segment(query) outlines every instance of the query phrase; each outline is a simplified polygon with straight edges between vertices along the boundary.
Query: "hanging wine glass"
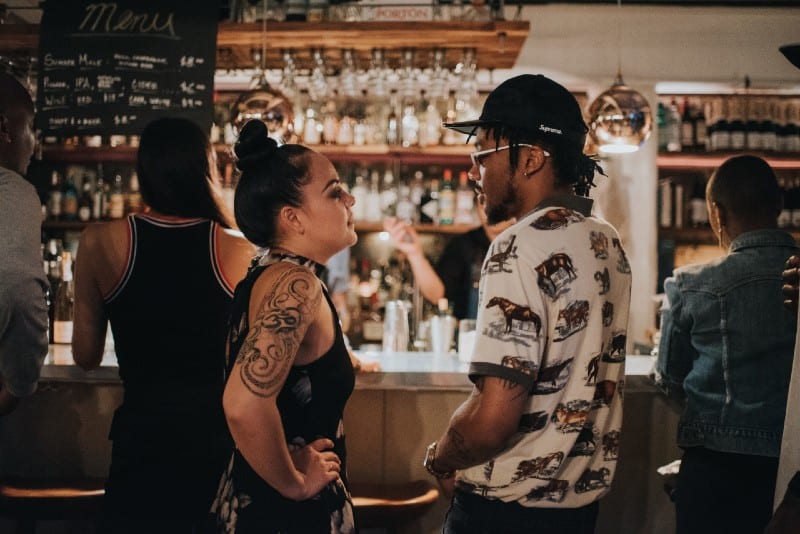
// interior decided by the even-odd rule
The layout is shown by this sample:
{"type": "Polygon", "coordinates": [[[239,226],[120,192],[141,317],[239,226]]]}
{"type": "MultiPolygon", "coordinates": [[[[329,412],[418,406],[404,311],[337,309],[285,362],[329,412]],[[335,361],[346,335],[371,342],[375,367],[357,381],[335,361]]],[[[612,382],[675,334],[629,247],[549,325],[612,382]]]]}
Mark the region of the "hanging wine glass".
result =
{"type": "Polygon", "coordinates": [[[313,68],[308,82],[309,95],[313,101],[318,101],[323,99],[329,94],[329,86],[325,71],[325,60],[323,51],[320,47],[312,51],[312,56],[313,68]]]}
{"type": "Polygon", "coordinates": [[[352,49],[342,49],[342,65],[339,77],[339,88],[342,95],[349,98],[353,98],[358,96],[358,82],[354,55],[352,49]]]}
{"type": "Polygon", "coordinates": [[[371,95],[376,98],[385,98],[388,94],[388,85],[387,74],[385,66],[385,58],[383,49],[376,48],[372,50],[370,67],[368,73],[367,80],[368,90],[371,95]]]}

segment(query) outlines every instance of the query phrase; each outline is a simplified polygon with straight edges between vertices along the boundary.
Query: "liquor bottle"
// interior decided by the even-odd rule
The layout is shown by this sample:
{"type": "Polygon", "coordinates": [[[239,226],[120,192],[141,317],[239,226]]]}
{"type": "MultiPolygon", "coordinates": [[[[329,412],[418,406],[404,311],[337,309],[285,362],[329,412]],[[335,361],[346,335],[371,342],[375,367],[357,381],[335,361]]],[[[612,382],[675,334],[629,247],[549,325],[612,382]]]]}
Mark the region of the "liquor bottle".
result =
{"type": "Polygon", "coordinates": [[[760,128],[762,136],[762,148],[766,151],[773,151],[777,150],[777,144],[776,125],[773,118],[775,116],[776,102],[772,100],[765,100],[763,103],[763,112],[761,120],[760,128]]]}
{"type": "Polygon", "coordinates": [[[339,119],[337,115],[336,103],[334,97],[332,97],[324,104],[321,118],[322,126],[322,139],[325,144],[335,144],[339,128],[339,119]]]}
{"type": "Polygon", "coordinates": [[[729,150],[731,146],[730,134],[731,132],[728,116],[729,101],[721,97],[713,100],[711,106],[713,119],[712,126],[709,133],[711,138],[711,151],[722,151],[729,150]]]}
{"type": "Polygon", "coordinates": [[[411,201],[414,206],[414,212],[412,216],[412,220],[415,224],[420,222],[420,210],[422,203],[422,199],[425,194],[425,190],[422,171],[418,170],[415,171],[413,180],[411,186],[410,197],[411,201]]]}
{"type": "Polygon", "coordinates": [[[707,205],[705,195],[705,185],[702,179],[699,178],[695,180],[693,191],[690,200],[690,205],[689,209],[691,226],[696,227],[705,227],[708,223],[708,216],[707,205]]]}
{"type": "Polygon", "coordinates": [[[438,224],[439,218],[439,183],[438,179],[431,179],[426,193],[423,197],[420,209],[420,222],[430,224],[438,224]]]}
{"type": "Polygon", "coordinates": [[[681,145],[683,150],[690,150],[694,149],[696,143],[695,138],[694,118],[693,116],[691,103],[688,98],[684,98],[683,103],[683,108],[681,118],[681,145]]]}
{"type": "Polygon", "coordinates": [[[401,121],[401,145],[406,148],[419,145],[420,122],[416,114],[415,102],[411,99],[407,99],[404,104],[403,109],[403,113],[401,121]]]}
{"type": "Polygon", "coordinates": [[[666,151],[669,132],[668,129],[668,114],[667,107],[662,102],[658,102],[657,107],[656,119],[658,136],[658,151],[662,152],[666,151]]]}
{"type": "Polygon", "coordinates": [[[351,189],[351,193],[354,198],[354,203],[351,209],[353,217],[356,222],[360,222],[366,220],[366,212],[368,197],[368,191],[365,183],[365,179],[361,170],[356,172],[353,185],[351,189]]]}
{"type": "Polygon", "coordinates": [[[111,219],[119,219],[123,218],[125,214],[124,209],[124,197],[123,193],[122,176],[119,174],[115,174],[114,181],[110,191],[108,202],[108,217],[111,219]]]}
{"type": "Polygon", "coordinates": [[[403,221],[407,224],[413,224],[416,211],[416,207],[411,199],[411,188],[406,183],[399,186],[399,192],[396,205],[395,215],[398,219],[403,221]]]}
{"type": "MultiPolygon", "coordinates": [[[[143,211],[143,203],[139,183],[137,171],[133,171],[129,179],[128,189],[124,196],[124,204],[125,202],[124,210],[126,214],[133,213],[139,213],[143,211]]],[[[228,165],[233,165],[229,163],[228,165]]]]}
{"type": "MultiPolygon", "coordinates": [[[[457,115],[455,90],[450,90],[448,98],[445,116],[448,123],[455,122],[457,119],[457,115]]],[[[463,135],[449,128],[444,131],[442,142],[445,145],[455,145],[460,143],[463,139],[463,135]]]]}
{"type": "Polygon", "coordinates": [[[673,227],[677,229],[683,228],[685,224],[686,213],[685,192],[684,185],[680,182],[674,182],[673,185],[674,208],[673,219],[673,227]]]}
{"type": "Polygon", "coordinates": [[[312,103],[306,108],[305,115],[305,119],[303,131],[303,142],[308,145],[316,145],[321,143],[322,135],[322,126],[318,119],[316,111],[312,103]]]}
{"type": "Polygon", "coordinates": [[[668,152],[677,152],[681,151],[681,115],[679,111],[676,99],[673,98],[668,109],[667,118],[667,145],[666,147],[668,152]]]}
{"type": "Polygon", "coordinates": [[[394,181],[394,175],[391,169],[387,168],[384,173],[382,184],[380,190],[380,206],[383,216],[386,217],[395,215],[398,193],[394,181]]]}
{"type": "Polygon", "coordinates": [[[74,178],[71,174],[67,176],[63,187],[61,201],[61,214],[63,219],[72,221],[77,219],[78,215],[78,193],[74,178]]]}
{"type": "Polygon", "coordinates": [[[93,193],[92,214],[92,220],[100,220],[104,219],[107,211],[105,191],[106,185],[102,177],[102,170],[100,170],[95,185],[93,193]]]}
{"type": "Polygon", "coordinates": [[[444,225],[449,225],[453,224],[455,216],[455,192],[452,179],[452,169],[444,169],[441,190],[439,193],[439,216],[438,223],[444,225]]]}
{"type": "Polygon", "coordinates": [[[59,284],[61,280],[62,248],[62,243],[61,239],[49,238],[43,251],[43,260],[46,276],[49,281],[47,295],[48,312],[49,342],[53,343],[53,324],[54,303],[59,284]]]}
{"type": "Polygon", "coordinates": [[[695,137],[696,149],[701,151],[708,150],[709,146],[708,131],[707,122],[705,112],[705,106],[701,103],[695,110],[696,114],[694,118],[695,124],[695,137]]]}
{"type": "Polygon", "coordinates": [[[51,220],[57,220],[61,219],[62,211],[62,186],[59,173],[54,169],[51,174],[51,180],[47,200],[47,206],[48,218],[51,220]]]}
{"type": "Polygon", "coordinates": [[[93,190],[91,180],[89,174],[84,174],[82,182],[82,189],[78,204],[78,219],[83,222],[88,222],[92,216],[93,190]]]}
{"type": "Polygon", "coordinates": [[[746,133],[746,146],[748,150],[763,150],[763,134],[761,130],[761,121],[763,114],[764,103],[759,99],[750,99],[748,109],[745,129],[746,133]]]}
{"type": "Polygon", "coordinates": [[[433,98],[426,100],[423,99],[422,118],[422,123],[420,126],[419,142],[421,146],[433,146],[438,145],[441,135],[441,128],[442,118],[436,106],[433,98]]]}
{"type": "Polygon", "coordinates": [[[53,321],[53,342],[68,344],[72,342],[74,307],[74,285],[72,273],[72,261],[70,252],[66,251],[62,253],[62,272],[60,284],[59,284],[54,302],[53,321]]]}
{"type": "Polygon", "coordinates": [[[380,178],[377,171],[373,170],[370,175],[370,179],[369,188],[367,194],[365,220],[369,222],[379,222],[382,220],[383,216],[380,193],[380,178]]]}
{"type": "Polygon", "coordinates": [[[737,97],[731,97],[729,112],[730,136],[730,150],[743,150],[746,146],[746,136],[744,110],[742,98],[737,97]]]}
{"type": "Polygon", "coordinates": [[[455,212],[455,224],[462,224],[471,225],[475,223],[475,217],[474,213],[475,207],[475,194],[473,189],[469,186],[468,173],[462,170],[459,174],[459,180],[455,202],[456,207],[455,212]]]}
{"type": "Polygon", "coordinates": [[[385,138],[388,145],[396,145],[401,143],[401,124],[396,112],[397,102],[396,90],[392,90],[389,102],[389,111],[387,115],[386,130],[385,138]]]}

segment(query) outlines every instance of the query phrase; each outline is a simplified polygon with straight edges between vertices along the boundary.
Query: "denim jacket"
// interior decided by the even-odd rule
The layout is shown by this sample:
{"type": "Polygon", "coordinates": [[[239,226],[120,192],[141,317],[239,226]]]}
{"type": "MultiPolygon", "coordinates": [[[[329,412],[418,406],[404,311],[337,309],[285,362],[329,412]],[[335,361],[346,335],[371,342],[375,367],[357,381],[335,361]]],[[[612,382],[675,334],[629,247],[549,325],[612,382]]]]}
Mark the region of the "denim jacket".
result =
{"type": "Polygon", "coordinates": [[[663,283],[668,300],[662,312],[662,332],[655,372],[656,383],[669,394],[685,397],[685,404],[678,430],[678,445],[682,447],[701,446],[716,451],[778,457],[794,350],[796,318],[793,312],[784,309],[780,275],[788,256],[799,253],[792,237],[782,230],[759,230],[741,234],[732,241],[728,256],[703,265],[691,265],[678,269],[663,283]]]}

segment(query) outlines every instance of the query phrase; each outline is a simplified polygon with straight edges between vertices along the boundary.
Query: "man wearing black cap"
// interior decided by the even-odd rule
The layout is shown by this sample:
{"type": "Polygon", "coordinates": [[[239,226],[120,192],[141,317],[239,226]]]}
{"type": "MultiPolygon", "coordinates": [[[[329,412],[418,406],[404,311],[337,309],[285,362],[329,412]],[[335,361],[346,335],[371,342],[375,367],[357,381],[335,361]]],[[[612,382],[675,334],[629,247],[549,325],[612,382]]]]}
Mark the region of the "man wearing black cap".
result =
{"type": "Polygon", "coordinates": [[[582,153],[587,129],[575,98],[562,86],[541,75],[521,75],[505,81],[488,96],[479,120],[444,125],[476,137],[470,173],[485,201],[489,224],[514,217],[519,221],[495,239],[482,266],[476,342],[472,354],[469,375],[475,386],[471,396],[453,415],[444,436],[429,446],[423,465],[447,486],[455,484],[454,500],[445,522],[444,533],[534,532],[593,533],[600,499],[608,490],[616,468],[621,428],[625,346],[631,282],[630,267],[615,228],[591,214],[592,202],[587,196],[598,164],[582,153]]]}

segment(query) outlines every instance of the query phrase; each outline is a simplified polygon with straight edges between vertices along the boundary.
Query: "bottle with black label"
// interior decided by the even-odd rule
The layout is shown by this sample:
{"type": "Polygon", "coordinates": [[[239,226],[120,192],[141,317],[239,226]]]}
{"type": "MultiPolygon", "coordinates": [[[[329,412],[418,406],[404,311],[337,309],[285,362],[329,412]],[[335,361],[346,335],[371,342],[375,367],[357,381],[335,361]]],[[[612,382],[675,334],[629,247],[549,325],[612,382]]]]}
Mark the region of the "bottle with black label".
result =
{"type": "Polygon", "coordinates": [[[695,180],[692,194],[690,200],[690,205],[689,209],[690,217],[690,223],[692,227],[705,227],[708,223],[708,216],[707,205],[705,195],[705,185],[702,179],[699,178],[695,180]]]}

